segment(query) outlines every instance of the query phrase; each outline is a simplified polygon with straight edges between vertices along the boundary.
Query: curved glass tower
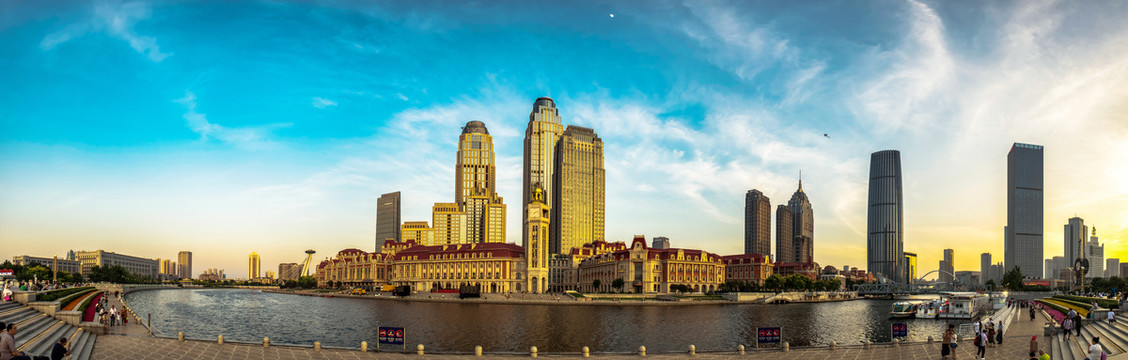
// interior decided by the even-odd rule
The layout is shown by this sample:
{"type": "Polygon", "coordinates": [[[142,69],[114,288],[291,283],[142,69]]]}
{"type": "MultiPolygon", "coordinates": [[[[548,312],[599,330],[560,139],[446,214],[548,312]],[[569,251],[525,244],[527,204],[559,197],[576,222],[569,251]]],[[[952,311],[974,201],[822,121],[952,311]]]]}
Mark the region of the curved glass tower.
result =
{"type": "Polygon", "coordinates": [[[867,243],[867,262],[868,272],[880,274],[899,283],[905,283],[903,244],[903,200],[900,153],[896,150],[884,150],[871,154],[871,161],[868,202],[867,243]]]}

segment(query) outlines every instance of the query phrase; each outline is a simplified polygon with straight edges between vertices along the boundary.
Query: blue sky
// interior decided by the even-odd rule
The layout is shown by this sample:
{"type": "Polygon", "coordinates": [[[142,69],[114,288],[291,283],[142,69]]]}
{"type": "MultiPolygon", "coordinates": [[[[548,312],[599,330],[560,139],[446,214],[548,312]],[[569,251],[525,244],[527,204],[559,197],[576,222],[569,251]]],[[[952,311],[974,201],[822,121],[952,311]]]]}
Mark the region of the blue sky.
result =
{"type": "Polygon", "coordinates": [[[1061,225],[1074,214],[1086,218],[1119,257],[1128,228],[1128,62],[1128,5],[1118,2],[728,2],[569,2],[565,3],[335,2],[78,2],[46,5],[25,1],[0,4],[0,212],[0,256],[64,254],[67,249],[103,249],[156,258],[172,258],[179,249],[196,252],[196,271],[216,266],[235,276],[245,275],[246,254],[256,250],[267,264],[300,260],[306,247],[327,256],[345,247],[372,248],[375,200],[383,192],[403,191],[405,220],[429,220],[431,203],[452,201],[454,153],[460,126],[471,119],[486,122],[498,149],[499,192],[509,205],[509,241],[520,243],[520,142],[534,98],[553,96],[565,123],[594,127],[606,143],[609,240],[627,240],[634,234],[669,236],[674,245],[727,254],[741,251],[743,193],[760,188],[777,205],[791,196],[800,170],[816,211],[816,260],[825,265],[864,265],[865,198],[869,153],[888,148],[902,150],[906,187],[906,250],[920,253],[922,269],[933,269],[943,247],[957,248],[957,268],[978,269],[978,253],[988,251],[1001,258],[1005,207],[1005,154],[1014,141],[1046,145],[1046,255],[1061,254],[1061,225]]]}

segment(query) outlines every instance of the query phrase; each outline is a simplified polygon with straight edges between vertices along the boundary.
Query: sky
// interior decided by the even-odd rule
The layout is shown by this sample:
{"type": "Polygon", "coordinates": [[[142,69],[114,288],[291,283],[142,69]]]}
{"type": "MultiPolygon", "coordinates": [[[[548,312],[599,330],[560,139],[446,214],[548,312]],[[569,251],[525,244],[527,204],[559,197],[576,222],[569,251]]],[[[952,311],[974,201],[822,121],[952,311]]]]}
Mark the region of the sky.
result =
{"type": "Polygon", "coordinates": [[[787,202],[801,179],[815,211],[815,260],[825,266],[865,266],[866,199],[870,153],[886,149],[901,150],[904,184],[905,250],[919,254],[920,274],[936,268],[945,248],[954,248],[956,270],[979,270],[979,253],[990,252],[1001,262],[1006,211],[1006,156],[1013,142],[1045,145],[1045,255],[1063,254],[1063,225],[1074,215],[1084,218],[1106,245],[1106,257],[1128,257],[1128,41],[1128,3],[1120,1],[880,1],[830,1],[386,2],[332,1],[274,2],[70,2],[2,1],[0,9],[0,257],[65,255],[68,250],[104,250],[152,258],[174,258],[181,249],[194,252],[194,273],[220,267],[231,277],[246,277],[248,253],[258,252],[267,271],[284,262],[301,262],[305,249],[315,249],[317,261],[349,247],[373,251],[376,199],[383,193],[401,191],[403,221],[429,220],[432,203],[453,201],[455,155],[460,127],[470,120],[485,121],[497,149],[497,189],[508,205],[507,240],[521,244],[521,142],[534,99],[552,96],[564,123],[594,128],[605,143],[607,239],[629,242],[633,235],[668,236],[672,245],[728,255],[743,252],[743,194],[759,188],[775,205],[787,202]]]}

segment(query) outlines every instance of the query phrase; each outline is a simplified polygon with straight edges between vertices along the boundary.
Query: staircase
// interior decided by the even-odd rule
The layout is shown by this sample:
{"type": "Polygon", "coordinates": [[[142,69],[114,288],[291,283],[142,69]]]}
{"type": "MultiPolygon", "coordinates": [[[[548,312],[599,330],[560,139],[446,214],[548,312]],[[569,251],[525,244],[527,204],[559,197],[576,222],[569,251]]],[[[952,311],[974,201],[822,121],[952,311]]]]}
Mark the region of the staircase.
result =
{"type": "Polygon", "coordinates": [[[85,331],[26,306],[13,301],[0,303],[0,320],[6,324],[16,324],[18,330],[16,342],[17,349],[33,356],[49,356],[53,346],[62,337],[68,338],[68,345],[71,350],[72,359],[81,360],[86,360],[90,358],[96,339],[96,335],[85,331]]]}
{"type": "Polygon", "coordinates": [[[1103,320],[1082,320],[1081,336],[1065,336],[1060,329],[1056,329],[1051,341],[1052,359],[1082,360],[1087,357],[1088,348],[1092,345],[1091,341],[1093,337],[1098,337],[1103,348],[1109,357],[1128,353],[1128,324],[1118,323],[1110,324],[1103,320]]]}

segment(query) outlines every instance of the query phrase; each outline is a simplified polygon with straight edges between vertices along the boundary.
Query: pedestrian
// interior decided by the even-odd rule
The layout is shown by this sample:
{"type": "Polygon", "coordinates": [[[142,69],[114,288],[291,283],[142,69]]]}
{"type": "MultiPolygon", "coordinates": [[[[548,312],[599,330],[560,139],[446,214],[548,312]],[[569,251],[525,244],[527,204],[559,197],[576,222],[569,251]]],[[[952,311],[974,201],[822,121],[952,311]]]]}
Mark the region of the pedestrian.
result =
{"type": "Polygon", "coordinates": [[[995,345],[995,326],[993,321],[989,321],[988,325],[987,326],[987,339],[988,347],[994,347],[995,345]]]}
{"type": "Polygon", "coordinates": [[[1030,306],[1029,311],[1030,320],[1033,321],[1035,320],[1035,308],[1030,306]]]}
{"type": "Polygon", "coordinates": [[[942,342],[941,351],[942,359],[949,359],[952,355],[953,350],[957,347],[956,343],[953,341],[955,337],[955,328],[954,324],[949,324],[947,329],[942,336],[942,342]]]}
{"type": "Polygon", "coordinates": [[[1107,320],[1109,324],[1115,324],[1115,320],[1114,313],[1111,309],[1107,314],[1107,320]]]}
{"type": "Polygon", "coordinates": [[[1040,349],[1038,345],[1037,336],[1038,335],[1033,335],[1030,341],[1029,345],[1029,351],[1031,352],[1040,351],[1040,349]]]}
{"type": "Polygon", "coordinates": [[[976,335],[976,339],[974,343],[977,348],[976,358],[980,360],[985,360],[986,345],[987,341],[987,336],[985,332],[980,332],[976,335]]]}
{"type": "Polygon", "coordinates": [[[973,322],[972,327],[973,325],[973,332],[977,334],[981,332],[981,321],[975,321],[977,322],[973,322]]]}
{"type": "Polygon", "coordinates": [[[1103,353],[1103,347],[1099,343],[1099,337],[1094,337],[1092,340],[1092,344],[1088,350],[1088,356],[1085,360],[1101,360],[1103,353]]]}
{"type": "Polygon", "coordinates": [[[996,339],[996,343],[997,345],[1001,345],[1003,341],[1003,327],[1001,321],[1000,321],[996,329],[996,335],[995,333],[996,339]]]}
{"type": "Polygon", "coordinates": [[[67,346],[67,337],[61,337],[57,343],[53,346],[50,357],[51,360],[60,360],[71,354],[67,346]]]}
{"type": "Polygon", "coordinates": [[[17,350],[15,335],[18,333],[16,324],[7,324],[3,333],[0,333],[0,359],[9,360],[30,360],[32,359],[23,352],[17,350]]]}
{"type": "Polygon", "coordinates": [[[1073,322],[1072,318],[1071,318],[1066,317],[1063,321],[1061,325],[1064,332],[1064,334],[1067,338],[1072,335],[1073,326],[1073,322]]]}
{"type": "Polygon", "coordinates": [[[1080,336],[1081,334],[1082,319],[1080,315],[1078,314],[1077,314],[1074,319],[1073,324],[1073,328],[1074,328],[1076,332],[1075,336],[1080,336]]]}

